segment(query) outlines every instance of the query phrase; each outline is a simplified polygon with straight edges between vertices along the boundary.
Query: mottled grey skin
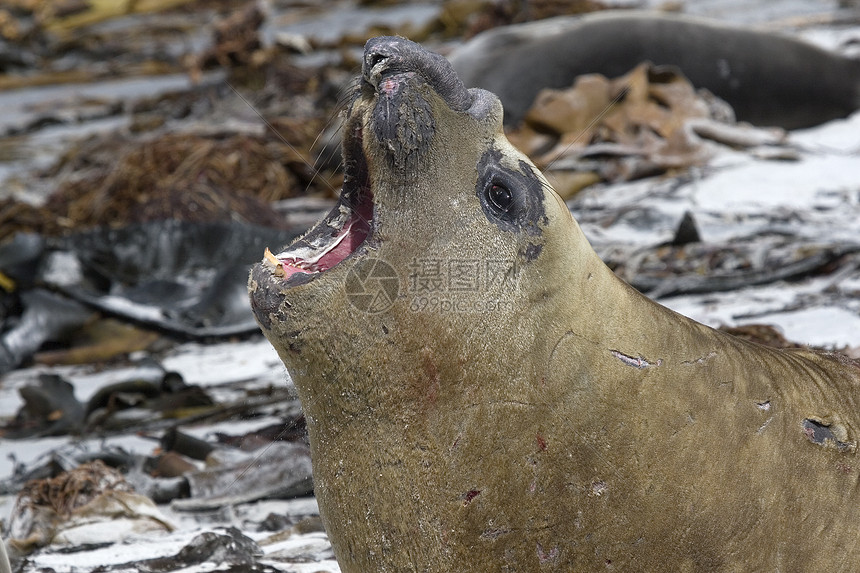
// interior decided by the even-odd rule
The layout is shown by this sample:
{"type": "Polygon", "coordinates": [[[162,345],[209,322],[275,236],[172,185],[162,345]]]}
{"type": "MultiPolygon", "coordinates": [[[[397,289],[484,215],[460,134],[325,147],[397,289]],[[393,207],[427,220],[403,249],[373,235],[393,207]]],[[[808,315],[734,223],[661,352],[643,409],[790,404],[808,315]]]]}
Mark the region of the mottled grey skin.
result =
{"type": "Polygon", "coordinates": [[[860,61],[835,54],[794,38],[687,16],[629,11],[612,11],[573,17],[561,17],[494,29],[479,35],[450,55],[454,68],[467,86],[477,86],[496,93],[504,104],[507,123],[520,122],[541,88],[567,88],[580,74],[599,73],[611,78],[623,75],[643,61],[678,66],[696,87],[706,88],[732,105],[739,119],[759,125],[774,125],[790,129],[813,126],[838,117],[845,117],[860,107],[860,61]]]}
{"type": "MultiPolygon", "coordinates": [[[[348,113],[344,148],[348,161],[344,195],[357,205],[356,181],[367,181],[373,193],[373,225],[366,242],[329,271],[283,279],[269,262],[254,266],[248,287],[259,323],[293,378],[307,416],[317,499],[339,563],[344,572],[633,571],[855,571],[860,559],[860,470],[856,450],[860,421],[860,369],[847,361],[807,351],[781,351],[750,344],[687,319],[647,299],[619,279],[598,259],[565,205],[529,161],[505,141],[500,103],[491,93],[459,86],[446,62],[401,38],[377,38],[367,43],[362,84],[348,113]],[[493,310],[466,308],[445,312],[417,306],[410,280],[416,260],[432,259],[509,262],[508,282],[487,283],[476,291],[444,293],[470,303],[497,301],[493,310]],[[344,286],[351,273],[374,258],[385,261],[400,275],[400,294],[388,309],[368,314],[353,307],[344,286]],[[515,200],[506,213],[488,203],[489,183],[506,186],[515,200]]],[[[311,243],[332,223],[334,214],[292,248],[311,243]]]]}

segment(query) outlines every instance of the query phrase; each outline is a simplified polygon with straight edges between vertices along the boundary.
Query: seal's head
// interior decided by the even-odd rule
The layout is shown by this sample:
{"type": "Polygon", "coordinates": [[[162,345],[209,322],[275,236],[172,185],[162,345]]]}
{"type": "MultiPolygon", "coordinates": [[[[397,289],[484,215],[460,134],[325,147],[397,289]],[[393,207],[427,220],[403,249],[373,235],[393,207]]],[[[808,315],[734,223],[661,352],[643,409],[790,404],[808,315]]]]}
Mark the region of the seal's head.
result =
{"type": "MultiPolygon", "coordinates": [[[[251,298],[256,317],[294,375],[308,364],[300,349],[318,340],[329,343],[345,335],[344,345],[363,347],[372,313],[388,319],[386,330],[414,311],[470,306],[482,311],[485,303],[505,302],[504,308],[515,313],[521,306],[515,299],[523,274],[555,244],[569,245],[571,234],[582,237],[567,208],[528,159],[509,144],[502,131],[502,105],[493,93],[464,87],[446,59],[402,38],[380,37],[367,42],[360,81],[352,95],[344,125],[343,152],[345,169],[344,186],[337,206],[310,231],[276,255],[271,255],[251,272],[251,298]],[[363,279],[382,278],[385,271],[392,281],[367,283],[363,279]],[[469,290],[480,292],[482,300],[469,299],[469,290]],[[566,235],[556,242],[548,239],[552,233],[566,235]]],[[[431,319],[445,322],[445,330],[469,330],[472,324],[437,315],[431,319]]],[[[571,266],[556,262],[541,275],[571,266]]],[[[510,323],[511,316],[496,313],[501,321],[510,323]]],[[[563,252],[564,260],[576,254],[563,252]]],[[[423,312],[424,325],[431,317],[423,312]]]]}
{"type": "Polygon", "coordinates": [[[323,278],[324,273],[348,259],[354,261],[383,249],[407,250],[412,255],[448,251],[460,236],[465,239],[458,250],[474,251],[493,237],[492,253],[500,247],[497,228],[510,232],[506,249],[536,257],[541,249],[541,226],[546,223],[544,200],[545,181],[531,163],[508,143],[501,130],[502,109],[497,97],[481,89],[466,89],[442,56],[424,50],[417,44],[401,38],[379,37],[367,42],[362,75],[346,117],[343,146],[345,177],[339,204],[327,218],[277,256],[287,286],[296,286],[323,278]],[[472,235],[486,227],[481,238],[472,235]]]}

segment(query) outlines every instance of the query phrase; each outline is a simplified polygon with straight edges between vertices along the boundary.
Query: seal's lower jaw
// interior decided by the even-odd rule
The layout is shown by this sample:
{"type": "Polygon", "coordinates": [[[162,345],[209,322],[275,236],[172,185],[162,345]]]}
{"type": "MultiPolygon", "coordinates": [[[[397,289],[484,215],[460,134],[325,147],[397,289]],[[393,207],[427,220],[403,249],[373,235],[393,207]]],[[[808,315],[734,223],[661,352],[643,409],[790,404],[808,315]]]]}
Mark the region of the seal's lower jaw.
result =
{"type": "MultiPolygon", "coordinates": [[[[338,203],[332,211],[309,231],[276,256],[266,250],[264,263],[275,274],[294,284],[304,283],[321,273],[335,266],[358,252],[370,234],[373,227],[374,206],[366,159],[362,147],[362,129],[359,123],[344,142],[345,171],[343,188],[338,203]]],[[[357,122],[348,122],[353,125],[357,122]]]]}

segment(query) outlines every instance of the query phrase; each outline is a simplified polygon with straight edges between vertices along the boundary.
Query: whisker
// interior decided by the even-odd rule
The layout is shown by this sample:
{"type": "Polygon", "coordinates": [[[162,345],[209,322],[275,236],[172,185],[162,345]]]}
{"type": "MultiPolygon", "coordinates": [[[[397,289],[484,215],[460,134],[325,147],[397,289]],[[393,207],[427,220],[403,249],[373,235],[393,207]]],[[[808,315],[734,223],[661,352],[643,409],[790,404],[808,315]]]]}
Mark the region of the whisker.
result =
{"type": "MultiPolygon", "coordinates": [[[[300,158],[311,171],[312,175],[305,190],[306,193],[313,181],[322,173],[322,168],[315,165],[318,161],[311,165],[298,150],[278,132],[254,105],[237,90],[228,80],[226,84],[259,118],[278,138],[300,158]]],[[[360,77],[354,76],[354,79],[341,89],[334,112],[326,125],[314,141],[314,146],[325,130],[340,114],[339,112],[353,105],[360,95],[360,77]]],[[[357,205],[353,203],[353,197],[342,198],[342,204],[357,214],[357,205]]],[[[334,188],[328,180],[319,177],[333,194],[338,195],[338,190],[334,188]]],[[[335,135],[343,129],[343,122],[335,132],[335,135]]],[[[338,167],[343,166],[346,173],[346,166],[342,159],[338,167]]]]}
{"type": "MultiPolygon", "coordinates": [[[[328,148],[324,146],[320,155],[316,157],[314,171],[305,189],[306,194],[314,180],[331,161],[333,157],[335,157],[339,150],[339,146],[332,146],[328,148]]],[[[330,141],[336,140],[338,135],[342,132],[345,122],[341,121],[336,130],[328,136],[330,141]]],[[[323,128],[317,136],[311,146],[311,150],[315,147],[320,138],[332,123],[331,119],[323,128]]],[[[344,166],[342,160],[334,170],[336,172],[344,166]]]]}
{"type": "MultiPolygon", "coordinates": [[[[342,130],[345,122],[342,118],[342,112],[352,106],[359,95],[358,84],[358,78],[354,78],[347,85],[340,89],[337,101],[327,120],[311,145],[311,150],[315,148],[322,137],[336,121],[340,122],[335,131],[329,135],[329,142],[335,141],[342,130]]],[[[339,146],[332,146],[328,151],[324,145],[321,150],[323,153],[315,158],[312,176],[305,189],[306,194],[316,177],[320,175],[325,166],[329,164],[331,160],[339,150],[339,146]]],[[[335,169],[335,173],[343,166],[342,161],[335,169]]]]}
{"type": "MultiPolygon", "coordinates": [[[[293,145],[289,143],[253,105],[227,80],[226,84],[260,119],[280,140],[298,156],[302,158],[302,160],[311,171],[314,171],[314,166],[309,163],[293,145]]],[[[329,182],[324,182],[334,194],[338,191],[332,187],[329,182]]]]}
{"type": "Polygon", "coordinates": [[[574,145],[595,125],[620,101],[626,97],[631,89],[631,84],[628,82],[619,92],[604,108],[600,113],[595,116],[592,120],[560,153],[556,154],[556,158],[551,161],[543,170],[549,171],[553,164],[561,158],[574,145]]]}
{"type": "Polygon", "coordinates": [[[293,419],[290,423],[285,425],[283,429],[258,453],[234,479],[225,489],[224,493],[229,492],[238,481],[254,468],[270,448],[285,435],[295,427],[297,423],[297,419],[293,419]]]}
{"type": "MultiPolygon", "coordinates": [[[[341,89],[332,113],[330,114],[329,118],[325,123],[322,129],[312,143],[310,148],[314,148],[318,142],[320,138],[333,123],[338,120],[342,111],[350,106],[354,102],[358,95],[357,87],[358,85],[358,78],[352,80],[345,86],[341,89]]],[[[342,127],[342,122],[341,125],[334,133],[338,133],[342,127]]]]}

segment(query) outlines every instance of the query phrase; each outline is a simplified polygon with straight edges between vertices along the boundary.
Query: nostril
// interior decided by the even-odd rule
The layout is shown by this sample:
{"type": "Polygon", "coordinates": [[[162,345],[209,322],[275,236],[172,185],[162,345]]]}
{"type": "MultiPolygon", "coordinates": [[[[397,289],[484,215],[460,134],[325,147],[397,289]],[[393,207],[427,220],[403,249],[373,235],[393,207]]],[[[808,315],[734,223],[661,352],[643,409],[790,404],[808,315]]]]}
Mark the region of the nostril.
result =
{"type": "Polygon", "coordinates": [[[376,52],[369,55],[368,62],[370,69],[372,69],[378,64],[382,62],[388,58],[388,56],[384,54],[376,52]]]}

